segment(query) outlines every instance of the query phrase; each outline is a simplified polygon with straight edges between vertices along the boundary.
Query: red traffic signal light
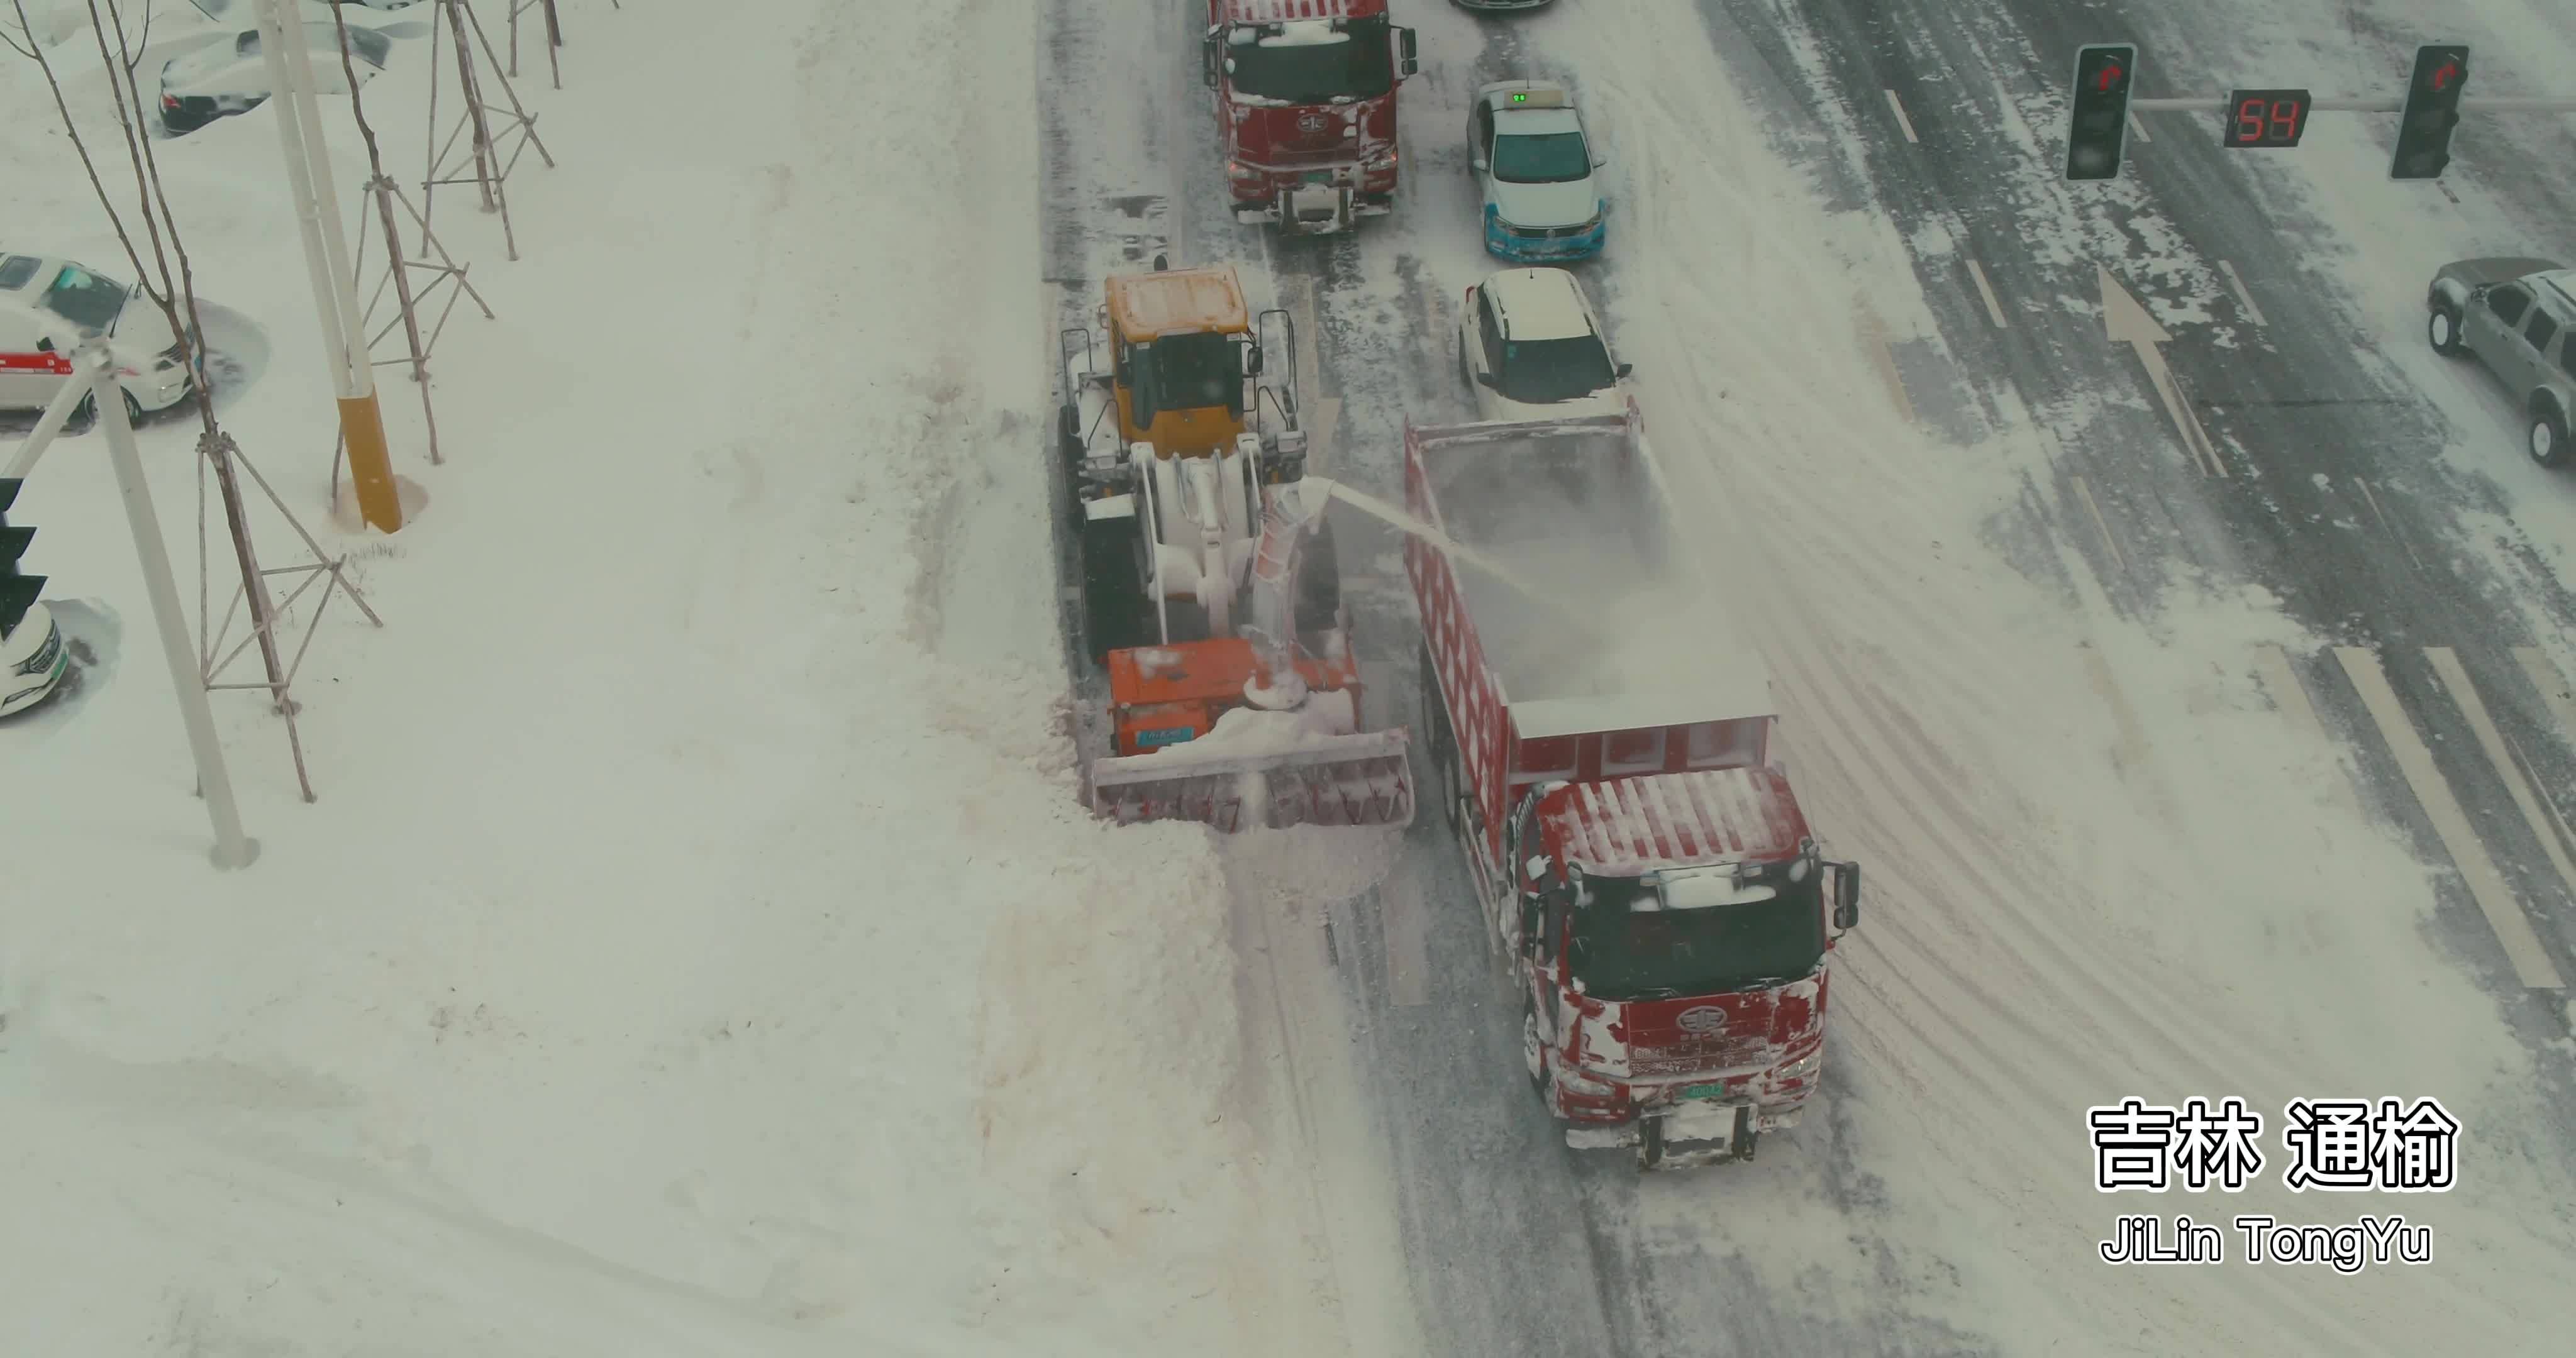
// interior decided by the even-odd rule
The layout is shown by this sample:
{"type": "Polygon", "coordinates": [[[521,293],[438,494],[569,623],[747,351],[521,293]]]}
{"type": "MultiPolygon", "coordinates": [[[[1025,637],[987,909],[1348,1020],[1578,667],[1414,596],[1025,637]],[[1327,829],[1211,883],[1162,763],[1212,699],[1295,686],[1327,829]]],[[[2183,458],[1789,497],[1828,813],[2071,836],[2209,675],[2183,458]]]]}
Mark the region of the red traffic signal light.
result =
{"type": "Polygon", "coordinates": [[[2130,44],[2092,44],[2079,49],[2071,90],[2071,105],[2065,178],[2073,181],[2117,178],[2124,147],[2128,104],[2135,71],[2136,46],[2130,44]]]}
{"type": "Polygon", "coordinates": [[[2468,71],[2469,50],[2465,45],[2439,44],[2419,46],[2401,116],[2390,174],[2396,180],[2438,178],[2450,159],[2449,142],[2459,120],[2458,110],[2468,71]]]}

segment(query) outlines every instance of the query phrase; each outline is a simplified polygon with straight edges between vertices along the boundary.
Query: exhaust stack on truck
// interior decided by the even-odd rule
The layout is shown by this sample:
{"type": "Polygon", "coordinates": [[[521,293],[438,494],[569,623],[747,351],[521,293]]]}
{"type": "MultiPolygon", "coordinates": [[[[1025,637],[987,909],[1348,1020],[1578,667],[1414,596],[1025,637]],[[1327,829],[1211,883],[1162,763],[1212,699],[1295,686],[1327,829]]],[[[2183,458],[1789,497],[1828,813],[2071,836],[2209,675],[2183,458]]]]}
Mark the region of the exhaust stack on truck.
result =
{"type": "Polygon", "coordinates": [[[1511,574],[1507,582],[1416,536],[1405,557],[1426,635],[1421,673],[1433,792],[1455,828],[1490,923],[1524,994],[1523,1053],[1529,1077],[1575,1147],[1633,1147],[1646,1170],[1751,1158],[1762,1132],[1794,1126],[1819,1081],[1831,953],[1840,932],[1857,924],[1859,867],[1825,860],[1769,747],[1775,718],[1767,678],[1746,642],[1704,606],[1704,583],[1659,615],[1622,626],[1618,608],[1656,597],[1676,540],[1666,486],[1631,405],[1624,416],[1406,429],[1408,512],[1511,574]],[[1594,599],[1548,599],[1529,589],[1564,590],[1568,581],[1598,581],[1594,599]]]}

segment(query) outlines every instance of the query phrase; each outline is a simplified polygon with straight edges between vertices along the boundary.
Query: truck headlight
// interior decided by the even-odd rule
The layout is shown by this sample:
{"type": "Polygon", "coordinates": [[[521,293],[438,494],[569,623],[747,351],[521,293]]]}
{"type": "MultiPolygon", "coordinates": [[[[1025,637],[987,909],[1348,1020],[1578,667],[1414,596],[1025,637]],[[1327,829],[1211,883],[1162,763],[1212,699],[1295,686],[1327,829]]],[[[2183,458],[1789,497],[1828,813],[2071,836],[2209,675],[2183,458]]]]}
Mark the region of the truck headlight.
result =
{"type": "Polygon", "coordinates": [[[1789,1081],[1803,1079],[1811,1075],[1820,1067],[1822,1050],[1820,1046],[1806,1055],[1774,1068],[1769,1074],[1769,1079],[1774,1083],[1784,1083],[1789,1081]]]}
{"type": "Polygon", "coordinates": [[[1605,1098],[1615,1096],[1618,1092],[1618,1086],[1592,1076],[1578,1069],[1570,1067],[1560,1067],[1555,1074],[1555,1082],[1562,1091],[1583,1096],[1605,1098]]]}

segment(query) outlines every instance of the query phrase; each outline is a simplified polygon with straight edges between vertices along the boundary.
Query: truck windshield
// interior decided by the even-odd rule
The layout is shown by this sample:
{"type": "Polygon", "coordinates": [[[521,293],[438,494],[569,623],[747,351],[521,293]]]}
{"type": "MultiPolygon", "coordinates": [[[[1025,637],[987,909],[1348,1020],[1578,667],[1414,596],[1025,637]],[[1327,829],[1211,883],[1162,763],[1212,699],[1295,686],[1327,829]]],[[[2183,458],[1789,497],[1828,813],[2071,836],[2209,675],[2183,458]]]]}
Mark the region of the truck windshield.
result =
{"type": "Polygon", "coordinates": [[[1593,166],[1581,132],[1556,132],[1537,134],[1503,135],[1495,140],[1491,171],[1498,180],[1510,183],[1553,183],[1581,181],[1590,175],[1593,166]]]}
{"type": "Polygon", "coordinates": [[[1780,894],[1756,903],[1668,911],[1653,908],[1648,890],[1635,879],[1591,878],[1593,904],[1574,913],[1568,961],[1590,995],[1608,1001],[1633,1001],[1729,993],[1787,983],[1812,973],[1824,956],[1820,873],[1810,873],[1803,884],[1772,879],[1780,894]]]}
{"type": "Polygon", "coordinates": [[[1149,422],[1157,412],[1222,407],[1240,416],[1243,398],[1242,348],[1232,335],[1220,333],[1166,335],[1143,347],[1130,394],[1132,417],[1140,424],[1149,422]]]}
{"type": "Polygon", "coordinates": [[[127,286],[76,266],[65,266],[59,270],[41,297],[40,306],[89,333],[110,332],[130,293],[127,286]]]}
{"type": "Polygon", "coordinates": [[[1495,377],[1496,388],[1508,400],[1526,404],[1546,404],[1578,398],[1614,385],[1617,379],[1605,346],[1598,336],[1585,335],[1558,339],[1505,341],[1502,367],[1495,377]]]}
{"type": "Polygon", "coordinates": [[[1224,50],[1230,64],[1230,83],[1237,94],[1288,104],[1320,104],[1373,99],[1392,91],[1395,79],[1389,24],[1384,16],[1346,20],[1337,31],[1325,20],[1294,21],[1280,25],[1281,33],[1264,37],[1258,27],[1241,26],[1229,31],[1224,50]]]}

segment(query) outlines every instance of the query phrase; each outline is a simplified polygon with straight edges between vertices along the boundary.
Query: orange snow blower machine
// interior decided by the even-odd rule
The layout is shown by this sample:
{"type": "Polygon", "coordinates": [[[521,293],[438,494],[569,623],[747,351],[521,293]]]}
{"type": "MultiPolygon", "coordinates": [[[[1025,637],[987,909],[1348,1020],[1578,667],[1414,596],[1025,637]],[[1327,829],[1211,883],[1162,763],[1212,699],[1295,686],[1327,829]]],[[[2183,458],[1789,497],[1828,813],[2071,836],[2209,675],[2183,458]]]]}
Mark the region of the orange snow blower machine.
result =
{"type": "Polygon", "coordinates": [[[1066,329],[1059,338],[1066,391],[1058,425],[1081,547],[1084,648],[1107,672],[1107,737],[1086,768],[1086,797],[1096,812],[1124,823],[1179,818],[1229,831],[1299,825],[1404,827],[1414,814],[1408,730],[1363,731],[1359,666],[1352,656],[1331,536],[1321,514],[1332,485],[1304,477],[1305,436],[1297,424],[1295,327],[1285,310],[1263,311],[1256,327],[1231,266],[1170,270],[1158,259],[1154,272],[1110,277],[1100,320],[1112,364],[1101,370],[1091,328],[1066,329]],[[1264,380],[1265,356],[1278,357],[1276,380],[1264,380]]]}

